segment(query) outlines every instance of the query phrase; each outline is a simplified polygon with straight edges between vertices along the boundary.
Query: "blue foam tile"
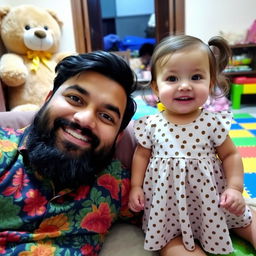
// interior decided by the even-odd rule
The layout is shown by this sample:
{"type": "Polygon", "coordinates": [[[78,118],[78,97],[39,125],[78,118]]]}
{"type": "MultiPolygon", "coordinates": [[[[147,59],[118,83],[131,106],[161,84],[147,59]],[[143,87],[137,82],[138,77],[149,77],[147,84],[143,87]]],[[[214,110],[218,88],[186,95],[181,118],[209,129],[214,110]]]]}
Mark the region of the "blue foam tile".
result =
{"type": "Polygon", "coordinates": [[[256,173],[245,173],[244,176],[244,185],[247,192],[251,198],[255,198],[256,196],[256,173]]]}
{"type": "Polygon", "coordinates": [[[256,118],[234,118],[235,121],[239,123],[256,123],[256,118]]]}
{"type": "Polygon", "coordinates": [[[253,130],[249,130],[255,137],[256,135],[256,130],[254,128],[253,130]]]}
{"type": "Polygon", "coordinates": [[[245,129],[243,127],[238,124],[231,124],[231,130],[240,130],[245,129]]]}

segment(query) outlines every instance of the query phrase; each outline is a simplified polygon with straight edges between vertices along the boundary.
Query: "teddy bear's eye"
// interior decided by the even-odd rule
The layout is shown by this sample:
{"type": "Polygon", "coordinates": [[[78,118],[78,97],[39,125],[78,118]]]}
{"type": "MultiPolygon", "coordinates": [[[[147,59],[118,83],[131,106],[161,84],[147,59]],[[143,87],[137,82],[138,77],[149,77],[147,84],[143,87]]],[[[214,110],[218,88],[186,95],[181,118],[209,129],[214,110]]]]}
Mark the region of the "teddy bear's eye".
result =
{"type": "Polygon", "coordinates": [[[44,26],[44,29],[47,30],[48,30],[48,26],[44,26]]]}
{"type": "Polygon", "coordinates": [[[29,24],[28,26],[27,24],[25,27],[26,30],[29,30],[30,28],[29,24]]]}

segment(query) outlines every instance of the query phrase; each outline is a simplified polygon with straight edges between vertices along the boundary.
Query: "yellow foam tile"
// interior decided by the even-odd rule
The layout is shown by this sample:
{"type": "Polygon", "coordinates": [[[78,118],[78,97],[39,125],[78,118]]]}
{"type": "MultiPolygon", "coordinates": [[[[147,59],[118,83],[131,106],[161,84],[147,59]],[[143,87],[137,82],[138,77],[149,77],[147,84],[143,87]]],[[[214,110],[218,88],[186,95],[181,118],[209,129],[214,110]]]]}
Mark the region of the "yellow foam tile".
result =
{"type": "Polygon", "coordinates": [[[244,128],[249,130],[252,129],[250,130],[256,129],[256,123],[240,123],[239,125],[244,128]]]}
{"type": "Polygon", "coordinates": [[[247,173],[256,173],[256,158],[244,157],[243,156],[242,160],[244,168],[244,172],[247,173]]]}
{"type": "Polygon", "coordinates": [[[250,196],[246,190],[246,188],[244,188],[243,195],[245,198],[250,198],[250,196]]]}
{"type": "Polygon", "coordinates": [[[229,135],[231,138],[240,137],[253,137],[255,136],[248,131],[244,130],[231,130],[229,131],[229,135]]]}

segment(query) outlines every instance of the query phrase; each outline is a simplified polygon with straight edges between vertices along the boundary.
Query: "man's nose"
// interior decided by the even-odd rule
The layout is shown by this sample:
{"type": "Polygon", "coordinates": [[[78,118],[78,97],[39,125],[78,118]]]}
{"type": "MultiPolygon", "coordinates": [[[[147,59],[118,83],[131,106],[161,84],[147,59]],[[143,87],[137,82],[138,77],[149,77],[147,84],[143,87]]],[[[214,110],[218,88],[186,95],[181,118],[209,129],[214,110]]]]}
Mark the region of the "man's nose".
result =
{"type": "Polygon", "coordinates": [[[74,115],[74,121],[78,123],[82,128],[87,128],[94,129],[96,126],[96,118],[97,118],[94,110],[92,109],[87,109],[85,110],[77,111],[74,115]]]}

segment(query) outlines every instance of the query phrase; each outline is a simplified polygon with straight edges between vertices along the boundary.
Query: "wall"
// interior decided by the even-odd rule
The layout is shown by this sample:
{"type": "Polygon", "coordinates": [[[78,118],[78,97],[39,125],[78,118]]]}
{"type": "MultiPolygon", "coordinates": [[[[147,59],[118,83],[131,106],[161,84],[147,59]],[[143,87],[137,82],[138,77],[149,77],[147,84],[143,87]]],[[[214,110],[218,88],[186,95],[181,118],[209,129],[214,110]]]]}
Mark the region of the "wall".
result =
{"type": "Polygon", "coordinates": [[[50,9],[54,10],[57,14],[58,16],[63,22],[64,23],[62,31],[62,41],[60,47],[60,51],[67,52],[71,52],[75,51],[75,44],[73,31],[73,27],[72,14],[70,1],[73,1],[71,0],[60,0],[62,1],[44,0],[39,1],[31,0],[17,0],[13,1],[7,0],[1,0],[0,5],[3,6],[15,6],[25,4],[29,4],[36,5],[43,8],[50,9]]]}
{"type": "Polygon", "coordinates": [[[185,0],[185,30],[186,34],[187,34],[199,37],[206,42],[207,42],[209,38],[213,36],[218,35],[220,31],[231,33],[240,34],[245,34],[247,30],[256,18],[256,0],[185,0]]]}

